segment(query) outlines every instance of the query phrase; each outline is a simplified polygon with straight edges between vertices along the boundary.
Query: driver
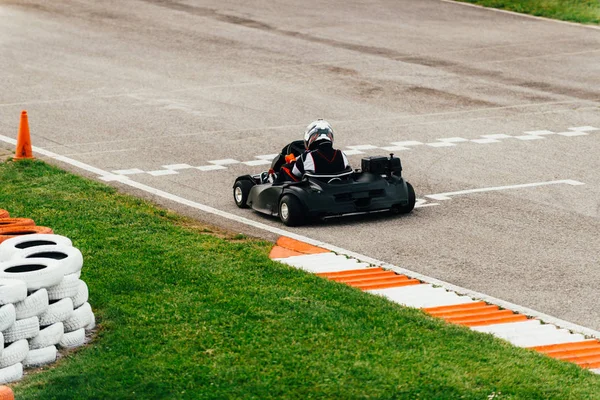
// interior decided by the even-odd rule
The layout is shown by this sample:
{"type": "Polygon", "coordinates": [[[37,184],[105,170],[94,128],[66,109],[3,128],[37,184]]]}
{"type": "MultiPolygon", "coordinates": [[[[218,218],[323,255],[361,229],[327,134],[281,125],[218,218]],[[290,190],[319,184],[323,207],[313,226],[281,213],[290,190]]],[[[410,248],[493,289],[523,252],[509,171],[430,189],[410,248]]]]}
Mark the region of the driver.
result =
{"type": "Polygon", "coordinates": [[[292,156],[286,158],[287,163],[282,166],[278,175],[282,179],[297,181],[301,180],[305,172],[310,172],[320,174],[336,174],[343,171],[349,167],[348,159],[342,151],[333,148],[333,130],[330,124],[321,118],[309,124],[304,135],[304,141],[305,151],[296,159],[292,156]]]}

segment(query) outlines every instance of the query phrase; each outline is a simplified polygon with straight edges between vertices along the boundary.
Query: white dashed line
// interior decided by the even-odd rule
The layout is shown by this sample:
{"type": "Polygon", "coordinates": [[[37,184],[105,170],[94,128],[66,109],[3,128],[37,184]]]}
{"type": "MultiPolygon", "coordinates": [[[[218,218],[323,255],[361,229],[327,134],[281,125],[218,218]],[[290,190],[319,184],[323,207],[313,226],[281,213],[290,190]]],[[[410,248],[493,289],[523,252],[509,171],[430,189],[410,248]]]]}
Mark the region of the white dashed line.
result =
{"type": "Polygon", "coordinates": [[[255,160],[244,162],[241,163],[247,165],[251,166],[266,165],[272,164],[271,163],[271,161],[264,159],[262,160],[255,160]]]}
{"type": "Polygon", "coordinates": [[[426,143],[427,146],[434,147],[451,147],[456,146],[456,144],[451,142],[435,142],[431,143],[426,143]]]}
{"type": "Polygon", "coordinates": [[[220,160],[214,160],[208,161],[209,163],[217,165],[226,165],[239,164],[240,162],[240,161],[233,159],[224,159],[220,160]]]}
{"type": "Polygon", "coordinates": [[[111,171],[115,174],[122,175],[131,175],[145,173],[147,172],[140,169],[126,169],[124,170],[119,170],[111,171]]]}
{"type": "Polygon", "coordinates": [[[168,169],[163,169],[165,170],[148,171],[147,173],[153,176],[157,176],[172,175],[178,174],[178,172],[174,170],[168,169]]]}
{"type": "Polygon", "coordinates": [[[202,166],[196,167],[194,168],[197,169],[201,171],[210,171],[226,169],[226,167],[219,165],[210,165],[206,166],[202,166]]]}
{"type": "Polygon", "coordinates": [[[474,139],[470,141],[479,144],[483,144],[496,143],[500,142],[499,140],[491,138],[486,138],[482,139],[474,139]]]}
{"type": "Polygon", "coordinates": [[[186,164],[174,164],[170,165],[164,165],[161,167],[171,170],[181,170],[194,168],[193,166],[186,164]]]}

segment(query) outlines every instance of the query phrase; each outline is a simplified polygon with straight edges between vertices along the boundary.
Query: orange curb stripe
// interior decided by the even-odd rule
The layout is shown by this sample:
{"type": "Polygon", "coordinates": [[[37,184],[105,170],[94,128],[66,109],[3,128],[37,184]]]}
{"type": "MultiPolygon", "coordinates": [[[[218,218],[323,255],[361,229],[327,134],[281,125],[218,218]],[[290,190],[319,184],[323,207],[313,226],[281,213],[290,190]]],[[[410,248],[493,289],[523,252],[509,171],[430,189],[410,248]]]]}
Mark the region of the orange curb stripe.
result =
{"type": "Polygon", "coordinates": [[[535,350],[543,353],[550,354],[554,352],[558,352],[562,351],[571,350],[585,349],[600,346],[600,341],[596,339],[589,339],[584,341],[556,344],[539,346],[529,347],[529,349],[535,350]]]}
{"type": "Polygon", "coordinates": [[[490,305],[484,303],[484,305],[478,305],[477,307],[473,307],[464,309],[450,310],[446,311],[442,310],[434,311],[427,311],[430,315],[441,317],[449,317],[457,315],[463,313],[480,313],[486,311],[490,311],[495,309],[499,309],[499,307],[495,305],[490,305]]]}
{"type": "Polygon", "coordinates": [[[457,324],[464,325],[469,327],[490,325],[506,323],[523,321],[528,319],[527,316],[520,314],[512,314],[514,315],[496,317],[478,321],[471,321],[455,322],[457,321],[451,322],[457,324]]]}
{"type": "Polygon", "coordinates": [[[382,268],[378,267],[374,268],[361,269],[333,272],[318,273],[315,275],[331,279],[332,278],[344,277],[357,276],[362,276],[384,272],[388,272],[382,268]]]}
{"type": "Polygon", "coordinates": [[[496,310],[494,311],[489,311],[483,312],[479,314],[474,314],[462,316],[442,317],[446,320],[450,322],[464,322],[488,320],[491,318],[496,318],[496,317],[512,315],[515,314],[510,310],[496,310]]]}
{"type": "Polygon", "coordinates": [[[408,280],[409,278],[405,276],[397,276],[394,272],[390,271],[388,272],[380,273],[375,276],[371,276],[350,278],[346,278],[342,277],[338,278],[332,278],[331,280],[342,283],[346,283],[351,285],[363,283],[372,283],[390,279],[391,280],[397,280],[401,279],[404,280],[408,280]]]}
{"type": "Polygon", "coordinates": [[[7,386],[0,386],[0,400],[14,400],[14,395],[12,390],[7,386]]]}
{"type": "Polygon", "coordinates": [[[0,218],[9,218],[10,216],[9,212],[7,210],[1,209],[0,210],[0,218]]]}
{"type": "Polygon", "coordinates": [[[276,243],[277,245],[293,251],[305,254],[315,254],[326,253],[330,252],[330,251],[313,245],[283,236],[278,239],[276,243]]]}
{"type": "Polygon", "coordinates": [[[552,358],[563,359],[577,358],[580,357],[595,356],[600,357],[600,349],[596,348],[591,349],[584,349],[568,351],[563,352],[559,353],[555,353],[550,355],[552,358]]]}
{"type": "Polygon", "coordinates": [[[305,255],[302,253],[298,252],[276,245],[271,249],[271,250],[269,254],[269,258],[274,259],[305,255]]]}
{"type": "Polygon", "coordinates": [[[446,319],[453,318],[458,318],[471,316],[486,315],[492,312],[496,311],[500,311],[499,307],[494,305],[491,305],[483,307],[469,310],[463,310],[465,311],[460,310],[445,312],[438,312],[430,313],[432,316],[439,317],[446,319]]]}
{"type": "Polygon", "coordinates": [[[363,284],[351,285],[354,287],[364,290],[368,290],[381,289],[399,287],[422,284],[420,280],[414,279],[410,279],[406,280],[402,280],[394,282],[390,281],[379,283],[373,283],[363,284]]]}
{"type": "Polygon", "coordinates": [[[488,304],[482,301],[474,302],[447,306],[443,306],[423,308],[423,310],[429,313],[438,312],[452,311],[461,310],[468,310],[472,309],[481,308],[487,306],[488,304]]]}

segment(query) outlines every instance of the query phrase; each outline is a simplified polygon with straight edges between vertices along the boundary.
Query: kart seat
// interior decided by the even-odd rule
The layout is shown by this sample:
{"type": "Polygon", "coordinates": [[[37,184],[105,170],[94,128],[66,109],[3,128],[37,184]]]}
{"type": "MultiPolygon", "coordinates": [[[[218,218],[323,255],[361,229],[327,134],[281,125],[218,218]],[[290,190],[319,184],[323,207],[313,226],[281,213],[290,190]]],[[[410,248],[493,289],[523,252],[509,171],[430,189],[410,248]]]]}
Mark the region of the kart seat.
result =
{"type": "Polygon", "coordinates": [[[348,167],[342,171],[338,173],[332,174],[324,174],[308,172],[304,174],[306,177],[314,178],[329,184],[331,183],[342,182],[346,181],[353,173],[353,169],[350,167],[348,167]]]}

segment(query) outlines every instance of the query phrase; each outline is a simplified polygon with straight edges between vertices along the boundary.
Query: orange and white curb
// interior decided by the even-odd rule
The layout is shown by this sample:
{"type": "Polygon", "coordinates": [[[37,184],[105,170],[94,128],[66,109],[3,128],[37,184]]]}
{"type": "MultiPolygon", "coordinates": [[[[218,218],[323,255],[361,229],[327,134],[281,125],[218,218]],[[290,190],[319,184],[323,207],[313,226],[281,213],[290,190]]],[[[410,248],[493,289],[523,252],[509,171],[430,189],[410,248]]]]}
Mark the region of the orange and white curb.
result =
{"type": "Polygon", "coordinates": [[[574,333],[557,325],[545,323],[540,318],[531,318],[524,314],[464,295],[460,295],[443,287],[439,287],[380,266],[376,266],[352,257],[337,254],[329,250],[300,241],[281,236],[271,251],[270,258],[299,269],[385,297],[391,301],[407,306],[421,309],[433,316],[442,318],[451,323],[459,324],[480,332],[488,333],[508,341],[516,346],[535,350],[557,359],[574,363],[600,375],[600,341],[596,338],[588,338],[580,333],[574,333]]]}

